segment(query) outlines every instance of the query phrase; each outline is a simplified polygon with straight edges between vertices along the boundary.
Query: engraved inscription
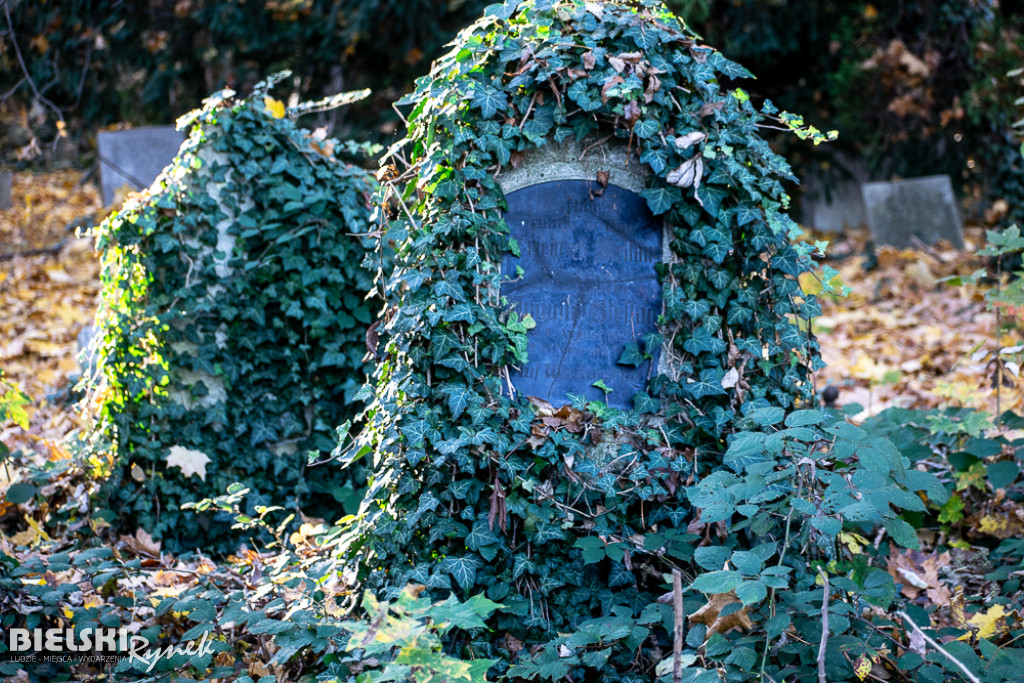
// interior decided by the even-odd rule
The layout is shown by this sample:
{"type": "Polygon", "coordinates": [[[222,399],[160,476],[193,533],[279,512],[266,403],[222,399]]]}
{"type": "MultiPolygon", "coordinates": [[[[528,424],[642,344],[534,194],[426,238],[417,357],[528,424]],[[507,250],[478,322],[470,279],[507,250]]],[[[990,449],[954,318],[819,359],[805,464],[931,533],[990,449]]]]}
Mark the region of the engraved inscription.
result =
{"type": "Polygon", "coordinates": [[[661,259],[661,227],[638,194],[609,184],[602,196],[590,198],[591,181],[563,180],[525,187],[507,195],[509,210],[506,219],[519,246],[520,257],[508,256],[503,263],[503,273],[514,281],[505,283],[502,290],[519,312],[531,315],[538,325],[527,334],[529,362],[511,377],[514,386],[524,394],[540,397],[558,405],[569,402],[568,393],[581,395],[591,400],[604,400],[603,391],[591,385],[599,379],[612,389],[607,401],[614,407],[629,408],[633,394],[644,387],[651,369],[650,360],[638,368],[616,364],[626,342],[638,340],[643,334],[654,331],[661,306],[659,285],[654,267],[661,259]],[[523,278],[516,279],[516,265],[524,270],[523,278]]]}

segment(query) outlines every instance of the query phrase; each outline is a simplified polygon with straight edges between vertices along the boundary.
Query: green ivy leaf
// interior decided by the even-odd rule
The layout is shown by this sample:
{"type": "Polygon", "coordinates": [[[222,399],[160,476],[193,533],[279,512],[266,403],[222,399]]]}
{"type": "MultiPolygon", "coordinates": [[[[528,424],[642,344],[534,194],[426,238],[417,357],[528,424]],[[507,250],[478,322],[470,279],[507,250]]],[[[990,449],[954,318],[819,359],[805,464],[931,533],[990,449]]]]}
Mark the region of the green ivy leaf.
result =
{"type": "Polygon", "coordinates": [[[449,557],[444,559],[441,563],[441,570],[450,575],[459,585],[462,589],[467,591],[471,589],[475,583],[476,575],[478,569],[480,565],[480,561],[471,556],[463,556],[459,557],[449,557]]]}
{"type": "Polygon", "coordinates": [[[660,215],[669,211],[674,203],[681,199],[681,193],[677,188],[660,187],[646,189],[640,192],[640,195],[646,199],[649,208],[654,215],[660,215]]]}

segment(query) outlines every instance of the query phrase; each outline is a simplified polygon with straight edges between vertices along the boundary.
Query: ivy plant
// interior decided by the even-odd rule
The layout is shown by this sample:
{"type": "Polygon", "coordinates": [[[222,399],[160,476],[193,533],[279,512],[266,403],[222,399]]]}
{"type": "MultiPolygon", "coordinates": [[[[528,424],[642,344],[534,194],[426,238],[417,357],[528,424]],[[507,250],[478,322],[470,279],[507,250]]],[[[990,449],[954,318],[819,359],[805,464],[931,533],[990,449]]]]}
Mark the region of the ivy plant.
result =
{"type": "MultiPolygon", "coordinates": [[[[910,475],[900,454],[814,408],[812,373],[821,363],[807,320],[820,312],[817,301],[801,292],[797,277],[813,268],[812,247],[794,241],[800,230],[785,214],[790,167],[760,137],[762,126],[787,127],[817,142],[827,136],[767,103],[757,110],[743,90],[723,87],[727,80],[751,75],[700,40],[656,1],[509,0],[466,29],[402,105],[409,105],[408,136],[385,160],[381,226],[396,250],[394,271],[382,282],[388,309],[385,346],[368,397],[367,429],[336,450],[349,463],[372,454],[374,474],[357,523],[348,530],[349,553],[366,585],[390,598],[410,582],[467,596],[482,592],[505,608],[488,619],[492,635],[450,641],[496,661],[493,671],[512,679],[634,681],[670,676],[674,637],[685,635],[685,680],[748,680],[756,672],[781,681],[815,663],[823,601],[844,635],[825,650],[833,681],[850,672],[846,650],[882,647],[883,635],[866,636],[851,616],[868,603],[887,609],[896,593],[890,576],[847,561],[837,540],[846,525],[884,525],[897,543],[914,544],[913,531],[896,511],[921,505],[916,490],[934,488],[927,475],[910,475]],[[672,256],[656,267],[663,286],[659,337],[643,339],[648,352],[660,342],[666,361],[625,411],[595,403],[553,407],[511,392],[508,370],[527,359],[530,335],[502,290],[501,260],[519,248],[502,215],[508,207],[496,175],[527,160],[532,150],[568,140],[585,149],[617,144],[651,169],[644,196],[652,213],[663,218],[672,256]],[[681,607],[661,601],[677,572],[691,626],[680,635],[681,607]],[[842,601],[818,583],[841,571],[842,601]]],[[[621,363],[640,354],[623,339],[621,363]]]]}
{"type": "MultiPolygon", "coordinates": [[[[111,470],[102,501],[116,512],[117,524],[130,531],[141,526],[171,549],[185,547],[231,550],[236,543],[226,521],[180,512],[180,505],[222,493],[231,482],[241,482],[253,491],[253,503],[296,506],[319,501],[321,513],[337,519],[339,504],[359,500],[351,478],[325,468],[307,470],[307,452],[334,447],[334,427],[354,414],[348,401],[364,380],[365,335],[374,310],[366,298],[372,287],[372,271],[361,265],[370,245],[368,204],[375,185],[372,176],[344,158],[365,157],[366,149],[302,129],[292,119],[313,105],[287,109],[268,92],[280,75],[257,86],[248,98],[223,90],[178,123],[191,131],[175,160],[148,191],[135,196],[94,230],[102,259],[102,288],[96,340],[99,374],[90,391],[95,423],[88,439],[97,463],[111,470]]],[[[353,96],[337,96],[317,107],[342,104],[353,96]]]]}

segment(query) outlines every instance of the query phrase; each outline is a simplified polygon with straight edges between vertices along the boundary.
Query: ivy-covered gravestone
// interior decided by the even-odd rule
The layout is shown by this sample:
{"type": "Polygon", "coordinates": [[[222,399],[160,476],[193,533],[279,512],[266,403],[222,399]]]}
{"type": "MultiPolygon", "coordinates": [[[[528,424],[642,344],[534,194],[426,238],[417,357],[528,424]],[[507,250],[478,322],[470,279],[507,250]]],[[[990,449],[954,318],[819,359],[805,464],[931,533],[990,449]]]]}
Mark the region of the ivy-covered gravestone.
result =
{"type": "Polygon", "coordinates": [[[269,97],[270,80],[244,99],[227,90],[207,100],[204,107],[178,122],[191,130],[176,158],[149,190],[132,198],[95,230],[103,264],[101,304],[97,319],[96,354],[100,377],[92,390],[92,452],[113,471],[104,489],[104,501],[124,529],[142,528],[170,548],[234,549],[240,539],[229,531],[232,520],[180,510],[181,505],[220,495],[235,481],[253,490],[249,504],[277,505],[338,518],[345,497],[358,499],[349,476],[329,467],[307,468],[308,451],[333,448],[336,424],[355,415],[349,400],[364,380],[365,334],[371,319],[372,272],[361,265],[368,249],[369,201],[375,189],[371,175],[338,157],[363,151],[299,128],[282,103],[269,97]]]}
{"type": "MultiPolygon", "coordinates": [[[[821,363],[807,321],[819,311],[815,297],[803,295],[796,277],[812,268],[809,246],[791,242],[797,226],[784,214],[789,168],[759,135],[762,125],[788,126],[804,137],[818,133],[766,103],[758,112],[741,89],[724,89],[722,82],[750,74],[701,42],[657,1],[509,0],[465,30],[409,97],[408,138],[382,191],[391,215],[381,217],[387,239],[396,245],[395,269],[386,280],[387,336],[369,395],[368,427],[347,450],[351,460],[373,454],[373,483],[346,541],[363,582],[389,597],[411,582],[443,594],[483,595],[505,606],[488,621],[489,632],[473,632],[450,644],[468,658],[497,658],[496,672],[516,680],[650,681],[666,674],[666,663],[687,661],[687,678],[749,680],[769,641],[810,609],[814,619],[796,630],[802,643],[814,643],[821,602],[781,601],[782,589],[813,591],[816,572],[790,545],[826,549],[842,528],[838,509],[860,503],[862,519],[893,519],[888,499],[861,504],[844,477],[856,471],[853,449],[831,454],[835,465],[808,468],[835,437],[828,414],[816,409],[810,372],[821,363]],[[687,613],[711,605],[681,633],[682,608],[659,598],[671,591],[673,570],[682,576],[687,613]],[[672,645],[685,635],[685,652],[673,660],[672,645]]],[[[915,497],[879,474],[878,489],[915,497]]],[[[778,681],[789,677],[774,658],[765,672],[778,681]]],[[[786,657],[815,659],[810,645],[786,657]]]]}

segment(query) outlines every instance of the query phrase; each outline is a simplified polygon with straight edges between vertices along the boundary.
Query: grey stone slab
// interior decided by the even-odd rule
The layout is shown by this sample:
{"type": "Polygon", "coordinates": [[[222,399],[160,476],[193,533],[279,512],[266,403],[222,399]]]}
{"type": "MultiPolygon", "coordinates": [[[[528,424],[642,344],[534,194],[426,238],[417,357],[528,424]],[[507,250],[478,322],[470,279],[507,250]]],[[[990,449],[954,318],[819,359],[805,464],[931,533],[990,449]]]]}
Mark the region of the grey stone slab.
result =
{"type": "Polygon", "coordinates": [[[645,387],[648,375],[656,372],[658,358],[647,360],[638,367],[617,364],[628,340],[639,341],[644,334],[656,331],[656,321],[661,309],[661,289],[654,266],[662,259],[662,227],[637,192],[609,184],[601,196],[592,196],[592,191],[600,188],[595,181],[569,179],[524,186],[506,195],[509,209],[506,220],[519,246],[519,257],[509,256],[502,262],[502,272],[514,281],[503,284],[502,291],[522,314],[530,313],[537,326],[528,332],[528,362],[510,377],[518,392],[547,400],[556,406],[569,403],[568,394],[584,395],[588,400],[603,401],[604,393],[592,384],[601,379],[611,390],[607,404],[620,408],[630,407],[633,395],[645,387]],[[522,268],[522,278],[516,278],[517,266],[522,268]]]}
{"type": "Polygon", "coordinates": [[[908,179],[866,183],[861,186],[873,239],[879,245],[884,244],[902,248],[915,246],[918,240],[927,245],[932,245],[944,238],[958,248],[963,248],[963,222],[959,205],[948,174],[908,179]]]}
{"type": "Polygon", "coordinates": [[[13,173],[8,170],[0,170],[0,210],[10,209],[12,206],[12,195],[13,173]]]}
{"type": "Polygon", "coordinates": [[[149,186],[166,166],[172,162],[185,138],[185,133],[170,126],[158,126],[119,131],[107,131],[98,133],[97,142],[100,157],[101,171],[102,198],[105,205],[112,204],[118,189],[126,185],[138,190],[149,186]]]}
{"type": "Polygon", "coordinates": [[[861,190],[861,184],[869,180],[867,165],[863,160],[847,157],[839,153],[829,155],[822,160],[822,168],[811,172],[805,177],[801,189],[801,223],[818,231],[836,233],[868,224],[867,214],[861,190]]]}

